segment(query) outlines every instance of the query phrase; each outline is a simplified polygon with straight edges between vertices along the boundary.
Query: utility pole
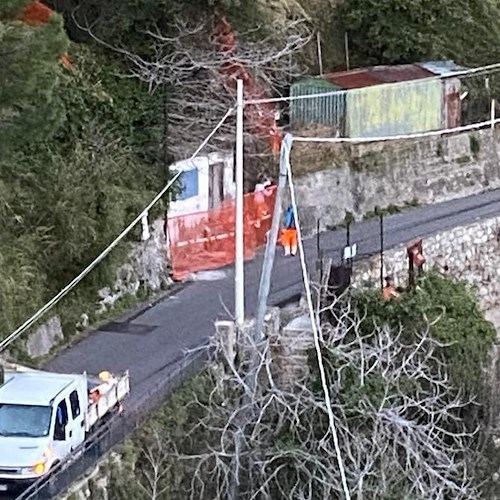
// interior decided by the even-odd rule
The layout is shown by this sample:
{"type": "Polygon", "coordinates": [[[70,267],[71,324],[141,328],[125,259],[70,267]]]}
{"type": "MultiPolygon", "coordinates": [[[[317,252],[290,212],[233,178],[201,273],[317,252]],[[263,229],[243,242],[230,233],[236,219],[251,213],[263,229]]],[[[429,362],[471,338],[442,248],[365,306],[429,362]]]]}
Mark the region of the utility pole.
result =
{"type": "MultiPolygon", "coordinates": [[[[255,412],[253,398],[257,386],[258,366],[259,354],[257,350],[261,340],[270,285],[270,281],[275,254],[277,237],[280,224],[281,198],[285,187],[288,174],[287,166],[289,159],[293,137],[288,133],[284,139],[281,147],[280,162],[280,173],[271,229],[269,233],[258,295],[258,300],[256,328],[251,332],[256,350],[252,353],[247,374],[244,378],[249,391],[243,394],[240,404],[240,415],[237,423],[238,427],[234,439],[235,448],[231,466],[232,475],[229,481],[228,500],[239,500],[239,487],[241,464],[241,455],[245,445],[245,429],[255,412]]],[[[251,453],[248,460],[252,460],[251,453]]]]}
{"type": "Polygon", "coordinates": [[[235,232],[235,317],[237,328],[240,329],[243,327],[245,314],[244,289],[244,236],[243,213],[243,184],[244,180],[243,171],[243,119],[244,105],[243,80],[237,79],[237,109],[236,132],[236,174],[235,178],[236,182],[235,232]]]}
{"type": "Polygon", "coordinates": [[[288,173],[287,164],[289,160],[291,147],[293,138],[289,133],[284,138],[281,146],[279,179],[271,227],[268,238],[261,277],[258,295],[258,303],[256,323],[256,340],[259,341],[262,337],[263,328],[270,286],[272,270],[275,256],[277,239],[280,225],[281,213],[281,204],[282,196],[286,183],[288,173]]]}

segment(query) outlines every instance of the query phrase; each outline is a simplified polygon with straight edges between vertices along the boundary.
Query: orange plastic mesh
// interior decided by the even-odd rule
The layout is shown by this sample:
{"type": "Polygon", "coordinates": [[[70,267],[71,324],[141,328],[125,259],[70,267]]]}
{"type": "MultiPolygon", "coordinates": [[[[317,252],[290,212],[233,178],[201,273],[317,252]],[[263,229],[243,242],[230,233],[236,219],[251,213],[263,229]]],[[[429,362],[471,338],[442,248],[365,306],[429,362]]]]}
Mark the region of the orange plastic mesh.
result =
{"type": "MultiPolygon", "coordinates": [[[[234,262],[235,256],[235,204],[233,200],[224,203],[219,209],[174,217],[168,220],[168,234],[173,275],[174,279],[180,280],[194,272],[219,268],[234,262]]],[[[276,194],[276,187],[268,189],[268,194],[261,203],[257,202],[253,193],[244,196],[244,246],[245,260],[253,259],[257,250],[266,244],[266,233],[270,230],[276,194]]]]}
{"type": "MultiPolygon", "coordinates": [[[[44,4],[38,1],[34,1],[26,6],[17,17],[17,19],[31,26],[38,26],[47,22],[48,22],[54,13],[54,11],[44,4]]],[[[64,53],[60,59],[61,64],[68,69],[72,68],[73,66],[67,53],[64,53]]]]}
{"type": "Polygon", "coordinates": [[[21,11],[17,19],[29,25],[34,26],[46,23],[54,13],[51,9],[42,3],[37,1],[29,4],[21,11]]]}
{"type": "MultiPolygon", "coordinates": [[[[227,59],[220,65],[220,71],[225,80],[225,85],[235,92],[237,79],[243,80],[245,100],[261,100],[269,97],[269,89],[253,73],[249,68],[239,61],[233,60],[238,48],[238,43],[236,35],[231,25],[226,18],[223,16],[218,18],[213,35],[214,42],[217,49],[227,59]]],[[[274,103],[267,102],[245,105],[245,115],[250,132],[268,140],[272,151],[276,156],[279,152],[282,139],[282,134],[277,125],[276,114],[277,109],[274,103]]]]}

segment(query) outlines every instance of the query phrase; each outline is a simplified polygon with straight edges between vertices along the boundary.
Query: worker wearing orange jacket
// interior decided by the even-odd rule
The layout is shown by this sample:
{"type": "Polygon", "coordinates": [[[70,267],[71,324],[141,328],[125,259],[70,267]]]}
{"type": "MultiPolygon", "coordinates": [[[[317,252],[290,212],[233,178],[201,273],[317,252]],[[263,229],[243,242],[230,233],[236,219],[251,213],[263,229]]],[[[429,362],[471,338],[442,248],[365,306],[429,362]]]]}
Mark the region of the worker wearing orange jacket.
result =
{"type": "Polygon", "coordinates": [[[286,256],[291,255],[293,256],[296,255],[298,246],[298,239],[294,213],[292,206],[289,206],[285,212],[284,223],[284,227],[282,231],[282,235],[281,240],[286,256]]]}

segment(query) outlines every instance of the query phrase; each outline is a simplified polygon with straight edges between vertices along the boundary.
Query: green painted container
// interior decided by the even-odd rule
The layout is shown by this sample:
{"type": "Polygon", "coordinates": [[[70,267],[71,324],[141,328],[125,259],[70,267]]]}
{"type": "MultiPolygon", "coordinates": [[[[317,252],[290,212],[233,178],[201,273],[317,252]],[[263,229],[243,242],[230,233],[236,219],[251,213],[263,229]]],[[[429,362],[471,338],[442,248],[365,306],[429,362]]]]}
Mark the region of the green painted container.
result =
{"type": "Polygon", "coordinates": [[[342,90],[337,86],[321,78],[311,78],[291,84],[290,95],[292,98],[290,105],[290,124],[292,131],[314,125],[321,125],[330,127],[338,132],[339,136],[344,136],[346,123],[345,117],[346,111],[346,92],[342,90]],[[317,94],[328,94],[324,96],[318,96],[310,98],[298,98],[296,97],[315,95],[317,94]]]}

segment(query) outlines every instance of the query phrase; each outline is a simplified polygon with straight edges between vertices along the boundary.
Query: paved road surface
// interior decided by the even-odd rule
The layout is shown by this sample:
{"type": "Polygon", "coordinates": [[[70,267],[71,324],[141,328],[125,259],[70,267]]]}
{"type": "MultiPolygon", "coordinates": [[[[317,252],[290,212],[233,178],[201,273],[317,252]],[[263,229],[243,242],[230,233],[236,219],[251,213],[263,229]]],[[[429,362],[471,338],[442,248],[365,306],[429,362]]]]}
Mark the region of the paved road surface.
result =
{"type": "MultiPolygon", "coordinates": [[[[226,277],[220,280],[188,283],[177,293],[144,312],[126,324],[126,333],[99,330],[69,349],[61,353],[45,367],[50,370],[62,372],[83,372],[97,373],[104,369],[115,371],[130,370],[132,390],[128,404],[132,408],[141,404],[141,396],[153,390],[155,386],[167,377],[174,363],[182,357],[185,350],[202,344],[212,332],[214,320],[228,318],[225,308],[233,311],[234,272],[232,267],[226,269],[226,277]]],[[[415,208],[385,218],[385,240],[387,248],[466,223],[500,214],[500,189],[482,194],[435,205],[415,208]]],[[[302,291],[299,258],[284,258],[278,250],[274,267],[270,300],[272,304],[285,303],[302,291]]],[[[357,223],[351,227],[351,243],[358,243],[358,252],[363,256],[375,253],[379,250],[379,230],[378,219],[357,223]]],[[[262,257],[262,251],[254,260],[245,264],[247,316],[253,315],[255,311],[262,257]]],[[[345,242],[345,230],[326,232],[321,235],[321,246],[326,250],[326,257],[338,257],[345,242]]],[[[314,270],[316,255],[316,237],[305,240],[305,250],[311,271],[314,270]]]]}

